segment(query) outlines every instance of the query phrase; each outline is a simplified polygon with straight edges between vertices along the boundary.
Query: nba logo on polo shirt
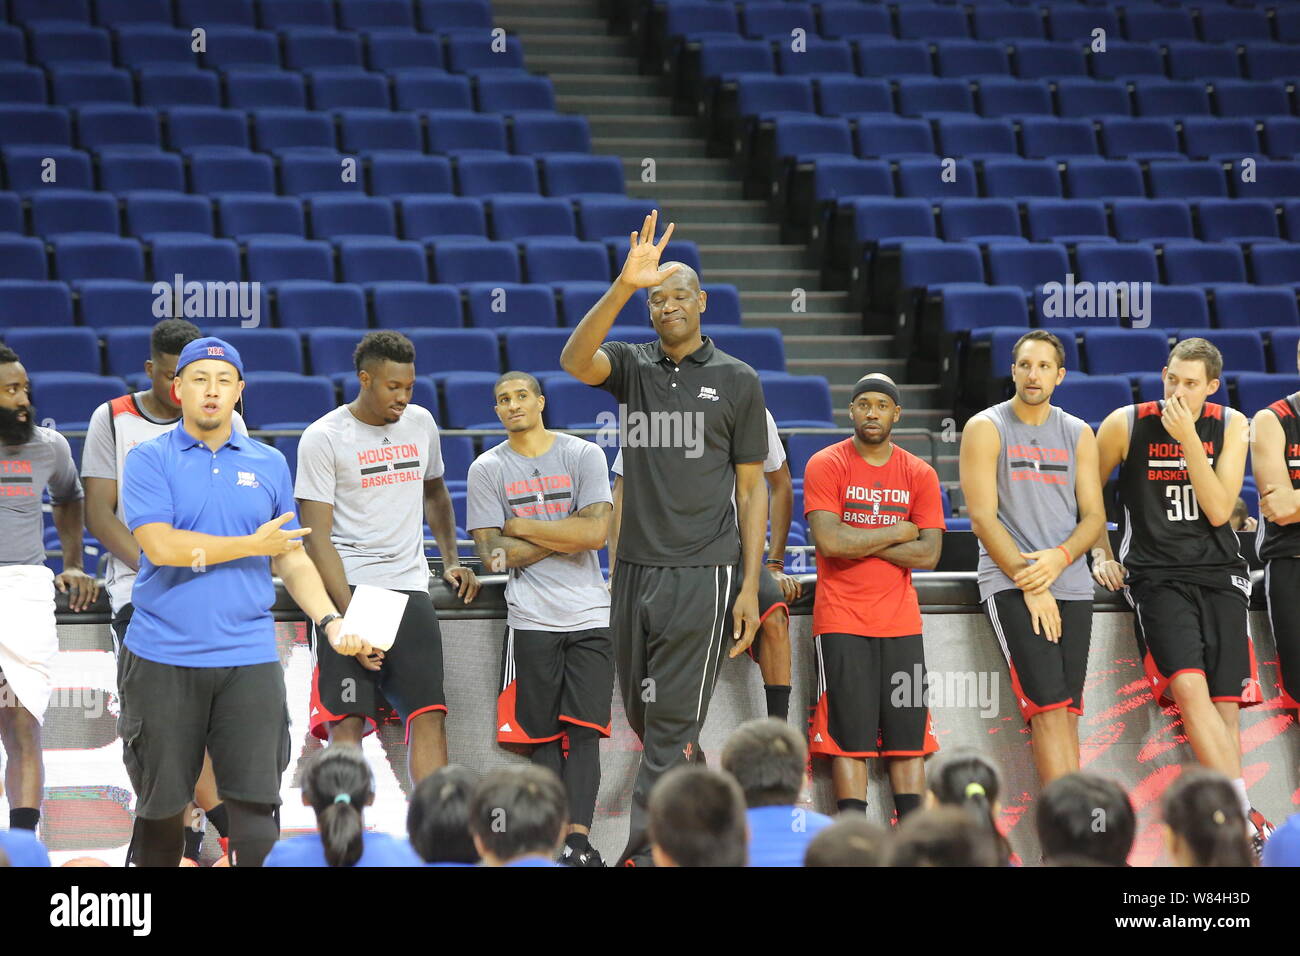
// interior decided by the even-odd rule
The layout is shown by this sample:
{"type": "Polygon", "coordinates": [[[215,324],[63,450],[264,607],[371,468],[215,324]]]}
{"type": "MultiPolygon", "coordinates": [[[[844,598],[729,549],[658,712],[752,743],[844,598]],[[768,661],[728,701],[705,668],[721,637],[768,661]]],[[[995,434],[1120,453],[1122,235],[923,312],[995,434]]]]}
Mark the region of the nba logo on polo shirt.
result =
{"type": "Polygon", "coordinates": [[[715,388],[705,386],[701,386],[699,394],[697,396],[698,399],[705,399],[716,402],[719,401],[719,397],[715,388]]]}
{"type": "Polygon", "coordinates": [[[241,486],[253,488],[259,487],[259,483],[256,478],[255,473],[240,471],[238,474],[237,486],[241,486]]]}

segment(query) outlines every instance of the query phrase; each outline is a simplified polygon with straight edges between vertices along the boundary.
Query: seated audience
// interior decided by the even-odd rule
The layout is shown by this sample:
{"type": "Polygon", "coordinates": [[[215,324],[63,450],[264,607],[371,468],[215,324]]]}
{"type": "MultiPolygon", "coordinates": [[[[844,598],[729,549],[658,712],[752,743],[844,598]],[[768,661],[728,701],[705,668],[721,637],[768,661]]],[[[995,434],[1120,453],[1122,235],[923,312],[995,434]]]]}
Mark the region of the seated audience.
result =
{"type": "Polygon", "coordinates": [[[998,827],[1000,780],[996,767],[988,760],[973,750],[965,749],[956,752],[942,761],[930,776],[926,805],[931,808],[939,806],[951,806],[967,812],[973,821],[986,831],[999,849],[999,865],[1009,865],[1011,860],[1011,848],[998,827]]]}
{"type": "Polygon", "coordinates": [[[970,812],[950,806],[941,806],[909,814],[897,827],[889,859],[890,867],[995,867],[1003,864],[1003,849],[987,826],[975,819],[970,812]]]}
{"type": "Polygon", "coordinates": [[[484,778],[474,790],[469,807],[470,832],[483,864],[489,866],[540,867],[559,866],[556,859],[564,840],[568,824],[568,801],[562,782],[554,772],[544,767],[532,765],[494,771],[484,778]]]}
{"type": "Polygon", "coordinates": [[[1135,836],[1136,820],[1132,805],[1123,788],[1113,781],[1091,773],[1075,772],[1056,779],[1043,789],[1036,806],[1036,826],[1044,862],[1051,865],[1067,866],[1088,865],[1077,861],[1089,861],[1092,865],[1125,866],[1135,836]]]}
{"type": "Polygon", "coordinates": [[[742,867],[746,865],[748,838],[743,795],[739,786],[731,776],[693,763],[672,769],[657,782],[649,797],[649,832],[655,866],[667,867],[742,867]]]}
{"type": "Polygon", "coordinates": [[[831,825],[823,829],[809,842],[804,860],[804,867],[877,867],[884,866],[888,851],[889,831],[869,821],[859,813],[847,813],[834,820],[831,825]]]}
{"type": "Polygon", "coordinates": [[[1230,780],[1219,772],[1199,767],[1188,767],[1166,791],[1163,802],[1165,846],[1175,866],[1183,867],[1246,867],[1255,865],[1256,859],[1239,797],[1230,780]]]}
{"type": "Polygon", "coordinates": [[[450,765],[439,769],[418,784],[410,801],[407,817],[408,837],[413,848],[424,861],[426,866],[449,867],[477,865],[479,856],[469,829],[469,802],[478,780],[474,773],[462,766],[450,765]]]}

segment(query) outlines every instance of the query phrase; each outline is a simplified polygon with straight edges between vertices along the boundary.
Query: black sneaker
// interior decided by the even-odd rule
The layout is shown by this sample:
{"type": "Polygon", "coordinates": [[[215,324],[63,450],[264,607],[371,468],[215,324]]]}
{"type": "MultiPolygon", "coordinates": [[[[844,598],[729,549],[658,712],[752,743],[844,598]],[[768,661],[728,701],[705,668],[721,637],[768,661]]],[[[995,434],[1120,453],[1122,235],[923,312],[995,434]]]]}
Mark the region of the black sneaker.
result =
{"type": "Polygon", "coordinates": [[[575,867],[605,867],[606,865],[598,851],[593,847],[589,846],[583,850],[576,850],[571,846],[565,845],[558,861],[561,865],[575,867]]]}
{"type": "Polygon", "coordinates": [[[1275,828],[1258,810],[1252,808],[1247,818],[1252,830],[1251,843],[1257,859],[1262,857],[1264,845],[1274,832],[1275,828]]]}

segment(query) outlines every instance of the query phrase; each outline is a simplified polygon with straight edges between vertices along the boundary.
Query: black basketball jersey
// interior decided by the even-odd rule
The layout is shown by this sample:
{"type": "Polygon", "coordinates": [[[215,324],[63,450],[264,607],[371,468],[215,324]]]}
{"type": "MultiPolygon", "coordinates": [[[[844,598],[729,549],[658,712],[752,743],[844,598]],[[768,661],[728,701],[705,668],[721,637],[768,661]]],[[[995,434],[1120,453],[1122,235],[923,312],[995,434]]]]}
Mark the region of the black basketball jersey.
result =
{"type": "MultiPolygon", "coordinates": [[[[1284,456],[1293,488],[1300,487],[1300,403],[1300,392],[1272,404],[1268,407],[1278,418],[1284,432],[1284,456]]],[[[1300,556],[1300,524],[1280,526],[1266,520],[1261,516],[1256,538],[1257,550],[1261,561],[1275,558],[1300,556]]]]}
{"type": "MultiPolygon", "coordinates": [[[[1247,567],[1240,553],[1237,538],[1229,523],[1215,528],[1202,513],[1189,477],[1181,446],[1163,427],[1161,416],[1164,401],[1143,403],[1129,407],[1129,447],[1118,478],[1122,539],[1119,558],[1132,575],[1178,579],[1218,587],[1235,584],[1224,576],[1243,577],[1248,591],[1247,567]]],[[[1212,467],[1221,453],[1228,423],[1237,411],[1207,402],[1195,426],[1212,467]]]]}

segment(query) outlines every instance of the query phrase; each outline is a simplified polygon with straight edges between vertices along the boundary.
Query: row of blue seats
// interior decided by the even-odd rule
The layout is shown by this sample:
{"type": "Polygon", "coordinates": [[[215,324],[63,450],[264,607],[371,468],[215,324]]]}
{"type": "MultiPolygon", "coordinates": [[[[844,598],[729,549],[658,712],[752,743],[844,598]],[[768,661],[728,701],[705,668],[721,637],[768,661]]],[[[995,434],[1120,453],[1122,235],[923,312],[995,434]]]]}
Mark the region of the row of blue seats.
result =
{"type": "MultiPolygon", "coordinates": [[[[352,284],[297,280],[278,285],[260,300],[260,327],[264,332],[273,326],[296,337],[298,330],[325,327],[363,329],[492,329],[518,327],[547,328],[576,326],[609,287],[606,281],[574,281],[540,285],[510,283],[457,286],[404,282],[379,282],[366,287],[352,284]]],[[[34,326],[60,330],[78,323],[101,334],[117,328],[144,326],[170,314],[173,284],[157,291],[152,283],[110,279],[67,282],[0,279],[0,328],[34,326]]],[[[704,283],[707,300],[705,320],[711,327],[741,325],[741,304],[735,286],[704,283]]],[[[649,322],[646,290],[638,290],[620,312],[619,325],[644,326],[649,322]]],[[[236,318],[238,309],[226,308],[226,317],[236,318]]],[[[185,316],[184,297],[180,314],[185,316]]]]}
{"type": "Polygon", "coordinates": [[[338,27],[345,30],[445,30],[451,28],[487,28],[492,26],[491,6],[486,0],[256,0],[102,0],[8,0],[7,4],[0,2],[0,18],[23,24],[53,21],[90,22],[107,27],[141,24],[173,25],[189,28],[222,25],[276,29],[286,27],[338,27]]]}
{"type": "Polygon", "coordinates": [[[167,65],[142,67],[134,72],[100,65],[42,68],[0,62],[0,101],[70,107],[110,103],[156,108],[189,106],[226,107],[243,110],[269,108],[332,110],[339,109],[411,110],[426,109],[476,109],[482,112],[511,113],[555,110],[554,90],[549,78],[521,72],[497,72],[468,76],[436,70],[417,70],[390,74],[332,69],[307,70],[301,73],[276,70],[225,70],[220,73],[167,65]]]}
{"type": "MultiPolygon", "coordinates": [[[[344,110],[336,116],[297,109],[252,110],[253,139],[249,140],[249,117],[239,110],[170,110],[168,145],[173,149],[237,156],[245,154],[251,145],[268,152],[308,146],[324,152],[342,148],[362,154],[383,151],[447,153],[473,152],[506,153],[508,123],[499,115],[453,109],[394,112],[344,110]]],[[[104,105],[78,108],[76,146],[83,150],[99,151],[103,158],[162,151],[160,113],[147,107],[104,105]]],[[[71,113],[67,108],[23,104],[0,106],[0,145],[11,149],[22,146],[65,147],[73,145],[71,113]]],[[[583,118],[544,113],[514,115],[511,124],[516,152],[550,151],[585,152],[590,140],[583,118]]]]}
{"type": "Polygon", "coordinates": [[[524,54],[520,38],[483,27],[434,35],[396,34],[401,40],[329,29],[312,27],[287,28],[278,33],[215,27],[198,38],[189,30],[148,25],[119,27],[113,30],[70,23],[44,21],[28,28],[26,39],[18,29],[0,26],[0,61],[31,62],[45,66],[57,64],[114,64],[127,68],[166,64],[199,67],[249,66],[303,70],[322,68],[364,69],[369,64],[384,64],[383,69],[444,68],[457,73],[524,69],[524,54]]]}
{"type": "MultiPolygon", "coordinates": [[[[340,398],[355,395],[354,375],[341,383],[324,376],[310,376],[284,372],[249,372],[243,398],[243,415],[250,428],[302,428],[339,405],[340,398]]],[[[129,390],[125,380],[81,372],[46,372],[33,375],[33,403],[39,420],[66,430],[84,429],[95,408],[129,390]]],[[[495,404],[494,387],[500,372],[453,372],[438,380],[420,375],[413,401],[429,408],[444,428],[501,428],[493,412],[495,404]]],[[[778,424],[788,427],[835,427],[830,392],[825,378],[760,372],[766,404],[778,424]]],[[[583,384],[560,372],[539,375],[547,401],[547,422],[556,427],[594,427],[617,420],[617,403],[609,393],[583,384]]]]}
{"type": "MultiPolygon", "coordinates": [[[[1142,402],[1157,401],[1164,398],[1164,384],[1160,374],[1141,375],[1136,382],[1125,376],[1103,376],[1069,375],[1055,390],[1052,397],[1053,404],[1089,423],[1095,430],[1111,411],[1135,401],[1142,402]]],[[[1225,382],[1209,400],[1222,404],[1249,410],[1246,414],[1253,414],[1277,400],[1300,390],[1300,375],[1236,374],[1231,390],[1225,382]]]]}
{"type": "MultiPolygon", "coordinates": [[[[1117,81],[1063,80],[1053,86],[1046,81],[987,77],[974,82],[919,77],[900,79],[896,85],[884,79],[829,73],[814,77],[749,73],[734,77],[736,111],[739,116],[765,118],[778,115],[806,113],[834,117],[861,117],[871,122],[880,114],[903,113],[969,119],[975,114],[992,119],[1007,117],[1024,122],[1057,116],[1069,122],[1083,122],[1101,117],[1127,117],[1133,114],[1133,93],[1128,83],[1117,81]]],[[[1138,115],[1176,118],[1186,122],[1210,122],[1210,112],[1225,118],[1288,117],[1292,110],[1288,87],[1283,81],[1214,80],[1210,97],[1203,82],[1156,81],[1135,83],[1138,115]]]]}
{"type": "MultiPolygon", "coordinates": [[[[146,269],[146,246],[134,238],[87,233],[56,236],[48,242],[53,255],[47,255],[46,242],[36,237],[0,234],[0,278],[41,280],[52,276],[64,281],[100,279],[169,282],[178,275],[185,281],[236,283],[242,281],[276,283],[302,280],[330,285],[337,277],[346,283],[435,282],[452,285],[475,283],[557,283],[573,281],[609,282],[627,254],[627,238],[613,238],[603,242],[586,242],[568,237],[536,237],[515,242],[468,238],[435,237],[424,242],[363,236],[335,240],[338,256],[337,270],[330,244],[323,240],[251,238],[242,247],[233,239],[161,236],[149,243],[150,267],[146,269]]],[[[699,271],[700,257],[692,240],[673,240],[664,254],[699,271]]]]}
{"type": "MultiPolygon", "coordinates": [[[[952,76],[1002,75],[1030,79],[1092,78],[1102,80],[1133,75],[1147,79],[1166,79],[1162,53],[1155,46],[1122,45],[1113,53],[1091,53],[1081,44],[1031,40],[1014,41],[1009,48],[996,41],[972,41],[957,47],[943,47],[947,54],[941,61],[927,42],[870,37],[810,40],[794,51],[789,42],[705,36],[687,53],[687,62],[696,62],[702,78],[725,78],[746,73],[855,73],[867,77],[932,78],[938,69],[952,69],[952,76]]],[[[1210,72],[1198,76],[1244,77],[1255,80],[1293,79],[1300,71],[1295,44],[1248,43],[1239,52],[1227,45],[1206,65],[1210,72]]],[[[1198,77],[1189,59],[1186,69],[1198,77]]],[[[1197,53],[1204,55],[1212,48],[1207,45],[1197,53]]]]}
{"type": "MultiPolygon", "coordinates": [[[[410,328],[403,330],[416,347],[418,371],[438,378],[460,371],[496,373],[512,369],[536,373],[559,371],[561,354],[572,329],[511,327],[498,329],[410,328]]],[[[2,332],[5,342],[23,357],[29,372],[71,371],[127,377],[138,372],[149,354],[151,326],[109,328],[101,332],[86,327],[10,327],[2,332]]],[[[207,321],[204,327],[248,355],[244,363],[247,371],[270,371],[354,378],[353,354],[365,331],[352,328],[241,328],[232,322],[207,321]]],[[[762,372],[785,372],[784,344],[777,329],[705,325],[704,331],[718,347],[762,372]]],[[[653,341],[654,331],[644,324],[616,327],[612,337],[639,343],[653,341]]]]}
{"type": "Polygon", "coordinates": [[[981,4],[968,12],[965,6],[907,2],[892,7],[874,3],[825,2],[817,4],[751,1],[740,4],[694,0],[666,0],[664,26],[667,35],[689,39],[726,33],[758,38],[779,36],[787,39],[796,30],[832,38],[863,35],[894,36],[903,39],[972,38],[992,40],[1051,39],[1058,41],[1090,42],[1099,28],[1110,42],[1122,37],[1137,42],[1184,39],[1212,42],[1257,41],[1300,42],[1300,10],[1293,5],[1279,5],[1274,12],[1217,4],[1198,4],[1190,10],[1150,4],[1124,4],[1122,26],[1119,11],[1096,6],[1054,5],[1044,10],[981,4]]]}

